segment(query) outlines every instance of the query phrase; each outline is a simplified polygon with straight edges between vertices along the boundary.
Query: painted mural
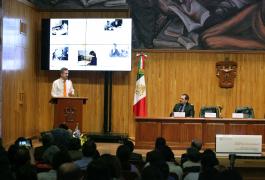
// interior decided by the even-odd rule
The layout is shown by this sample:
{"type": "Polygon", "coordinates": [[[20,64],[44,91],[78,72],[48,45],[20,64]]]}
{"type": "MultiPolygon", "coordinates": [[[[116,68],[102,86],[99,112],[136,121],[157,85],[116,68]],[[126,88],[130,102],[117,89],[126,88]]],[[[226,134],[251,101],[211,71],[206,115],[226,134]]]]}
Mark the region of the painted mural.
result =
{"type": "Polygon", "coordinates": [[[38,0],[29,0],[41,8],[69,9],[94,8],[114,8],[129,7],[131,10],[131,16],[133,19],[133,48],[152,48],[159,49],[164,48],[171,49],[194,50],[217,50],[265,50],[265,0],[126,0],[38,0]]]}

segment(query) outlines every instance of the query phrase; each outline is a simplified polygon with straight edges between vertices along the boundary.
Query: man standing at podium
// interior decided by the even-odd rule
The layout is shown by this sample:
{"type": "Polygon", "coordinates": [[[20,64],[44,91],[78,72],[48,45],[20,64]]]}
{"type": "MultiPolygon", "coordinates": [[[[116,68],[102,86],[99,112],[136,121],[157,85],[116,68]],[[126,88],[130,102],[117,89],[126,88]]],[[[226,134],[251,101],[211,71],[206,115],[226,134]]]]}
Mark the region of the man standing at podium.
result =
{"type": "Polygon", "coordinates": [[[51,95],[53,97],[65,97],[74,96],[74,90],[73,85],[71,80],[68,80],[68,76],[69,72],[67,68],[63,67],[60,71],[60,78],[54,81],[52,86],[51,95]]]}
{"type": "Polygon", "coordinates": [[[173,111],[171,115],[172,117],[173,115],[173,113],[176,112],[185,112],[185,117],[194,117],[194,106],[188,102],[189,100],[189,96],[186,94],[182,94],[180,98],[180,102],[175,105],[173,109],[173,111]]]}

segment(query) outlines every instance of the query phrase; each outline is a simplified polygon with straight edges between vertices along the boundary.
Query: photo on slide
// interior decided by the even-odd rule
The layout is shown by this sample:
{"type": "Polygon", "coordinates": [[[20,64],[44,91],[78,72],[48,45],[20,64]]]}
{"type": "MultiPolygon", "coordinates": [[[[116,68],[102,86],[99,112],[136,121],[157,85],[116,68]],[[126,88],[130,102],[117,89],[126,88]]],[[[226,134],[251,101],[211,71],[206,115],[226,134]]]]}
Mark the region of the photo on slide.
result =
{"type": "Polygon", "coordinates": [[[59,20],[55,21],[51,21],[53,22],[51,25],[51,31],[52,35],[68,35],[68,20],[59,20]]]}
{"type": "Polygon", "coordinates": [[[97,57],[95,51],[91,50],[91,51],[82,50],[78,50],[78,64],[81,66],[88,66],[92,65],[96,66],[97,64],[97,57]]]}
{"type": "Polygon", "coordinates": [[[58,60],[67,61],[68,59],[68,55],[69,47],[56,47],[50,52],[52,52],[51,54],[53,62],[54,60],[58,60]]]}

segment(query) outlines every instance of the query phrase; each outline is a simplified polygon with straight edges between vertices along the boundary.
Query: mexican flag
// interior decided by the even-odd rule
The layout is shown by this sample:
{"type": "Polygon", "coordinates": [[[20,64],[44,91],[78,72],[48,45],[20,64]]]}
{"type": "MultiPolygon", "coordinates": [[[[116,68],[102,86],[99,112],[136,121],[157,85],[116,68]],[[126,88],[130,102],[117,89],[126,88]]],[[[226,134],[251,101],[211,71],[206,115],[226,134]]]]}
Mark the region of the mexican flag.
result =
{"type": "Polygon", "coordinates": [[[137,54],[137,57],[140,57],[140,59],[138,63],[138,69],[136,83],[134,99],[133,111],[136,117],[137,116],[147,116],[146,98],[146,89],[144,73],[144,64],[145,58],[148,56],[143,53],[139,54],[137,54]]]}

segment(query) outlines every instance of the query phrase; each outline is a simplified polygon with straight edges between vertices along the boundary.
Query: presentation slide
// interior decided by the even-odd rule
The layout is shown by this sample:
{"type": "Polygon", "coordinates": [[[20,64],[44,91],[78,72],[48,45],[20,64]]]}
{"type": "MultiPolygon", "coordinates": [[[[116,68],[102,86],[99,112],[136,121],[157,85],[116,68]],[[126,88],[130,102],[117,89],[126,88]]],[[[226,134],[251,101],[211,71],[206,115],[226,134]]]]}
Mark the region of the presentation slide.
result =
{"type": "Polygon", "coordinates": [[[100,71],[98,70],[107,71],[131,71],[131,54],[132,22],[130,18],[110,19],[94,18],[96,19],[50,19],[50,41],[49,70],[58,70],[64,67],[68,68],[70,70],[91,70],[100,71]]]}

